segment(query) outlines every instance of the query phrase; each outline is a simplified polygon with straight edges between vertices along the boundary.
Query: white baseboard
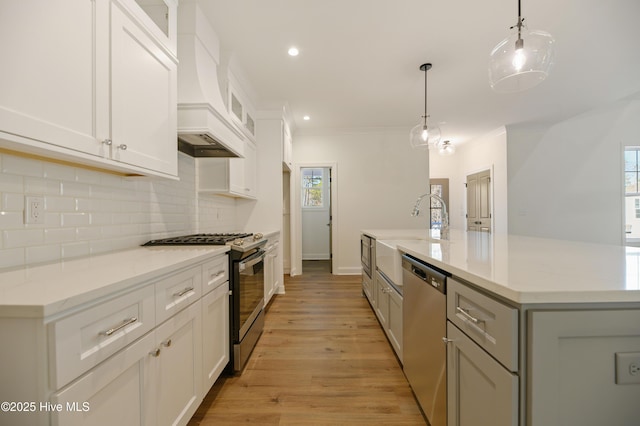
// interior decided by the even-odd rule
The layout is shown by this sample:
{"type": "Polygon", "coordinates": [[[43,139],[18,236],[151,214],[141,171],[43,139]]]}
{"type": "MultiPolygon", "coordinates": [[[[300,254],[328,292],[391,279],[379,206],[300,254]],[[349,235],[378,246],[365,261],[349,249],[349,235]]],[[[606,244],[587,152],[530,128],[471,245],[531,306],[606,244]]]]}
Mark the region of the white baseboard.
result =
{"type": "Polygon", "coordinates": [[[330,256],[329,254],[325,254],[319,253],[321,254],[303,254],[302,259],[303,260],[330,260],[330,256]]]}
{"type": "Polygon", "coordinates": [[[362,273],[362,268],[360,267],[339,267],[336,273],[338,275],[361,275],[362,273]]]}

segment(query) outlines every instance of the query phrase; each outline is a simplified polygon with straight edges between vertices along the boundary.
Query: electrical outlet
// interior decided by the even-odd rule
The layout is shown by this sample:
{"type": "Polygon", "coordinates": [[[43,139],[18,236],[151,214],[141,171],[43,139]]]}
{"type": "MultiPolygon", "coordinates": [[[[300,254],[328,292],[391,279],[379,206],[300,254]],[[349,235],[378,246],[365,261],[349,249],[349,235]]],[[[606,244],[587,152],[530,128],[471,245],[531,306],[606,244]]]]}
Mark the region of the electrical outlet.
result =
{"type": "Polygon", "coordinates": [[[616,375],[616,384],[640,384],[640,352],[631,352],[627,353],[615,353],[616,375]]]}
{"type": "Polygon", "coordinates": [[[25,224],[40,224],[44,223],[44,198],[35,196],[25,196],[24,220],[25,224]]]}

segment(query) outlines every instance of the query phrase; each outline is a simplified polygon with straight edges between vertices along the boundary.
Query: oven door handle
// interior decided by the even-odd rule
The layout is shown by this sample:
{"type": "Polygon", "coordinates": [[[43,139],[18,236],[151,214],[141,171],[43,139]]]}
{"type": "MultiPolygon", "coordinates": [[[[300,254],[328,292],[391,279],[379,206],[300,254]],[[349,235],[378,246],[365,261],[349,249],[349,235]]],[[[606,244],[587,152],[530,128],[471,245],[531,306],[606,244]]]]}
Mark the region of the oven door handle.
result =
{"type": "Polygon", "coordinates": [[[243,261],[239,263],[239,270],[242,271],[249,267],[253,266],[263,261],[265,255],[265,251],[261,250],[259,250],[259,251],[250,257],[243,261]]]}

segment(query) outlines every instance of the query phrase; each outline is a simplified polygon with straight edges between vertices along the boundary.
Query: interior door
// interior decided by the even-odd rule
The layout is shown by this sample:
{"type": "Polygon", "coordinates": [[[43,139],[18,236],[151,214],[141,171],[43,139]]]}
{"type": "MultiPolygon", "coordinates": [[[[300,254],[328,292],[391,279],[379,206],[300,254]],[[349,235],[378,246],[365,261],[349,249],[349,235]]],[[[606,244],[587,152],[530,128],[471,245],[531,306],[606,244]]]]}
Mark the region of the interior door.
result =
{"type": "Polygon", "coordinates": [[[492,218],[491,203],[491,187],[490,170],[486,170],[481,172],[475,173],[467,176],[466,182],[467,202],[467,230],[472,231],[477,231],[491,233],[491,222],[492,218]]]}

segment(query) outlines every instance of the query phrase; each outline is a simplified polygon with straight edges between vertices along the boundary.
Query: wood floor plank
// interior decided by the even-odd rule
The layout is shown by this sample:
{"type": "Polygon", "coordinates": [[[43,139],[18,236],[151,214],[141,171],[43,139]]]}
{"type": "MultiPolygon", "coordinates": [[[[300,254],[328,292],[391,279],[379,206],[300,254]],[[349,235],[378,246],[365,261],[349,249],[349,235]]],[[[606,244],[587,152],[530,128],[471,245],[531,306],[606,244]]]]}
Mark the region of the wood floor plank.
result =
{"type": "Polygon", "coordinates": [[[269,307],[265,319],[265,329],[243,373],[232,377],[221,377],[213,387],[188,425],[226,425],[237,424],[272,425],[426,425],[425,421],[419,409],[397,359],[366,300],[362,295],[360,276],[332,276],[318,263],[312,265],[310,272],[294,278],[285,277],[286,295],[277,295],[269,307]]]}

